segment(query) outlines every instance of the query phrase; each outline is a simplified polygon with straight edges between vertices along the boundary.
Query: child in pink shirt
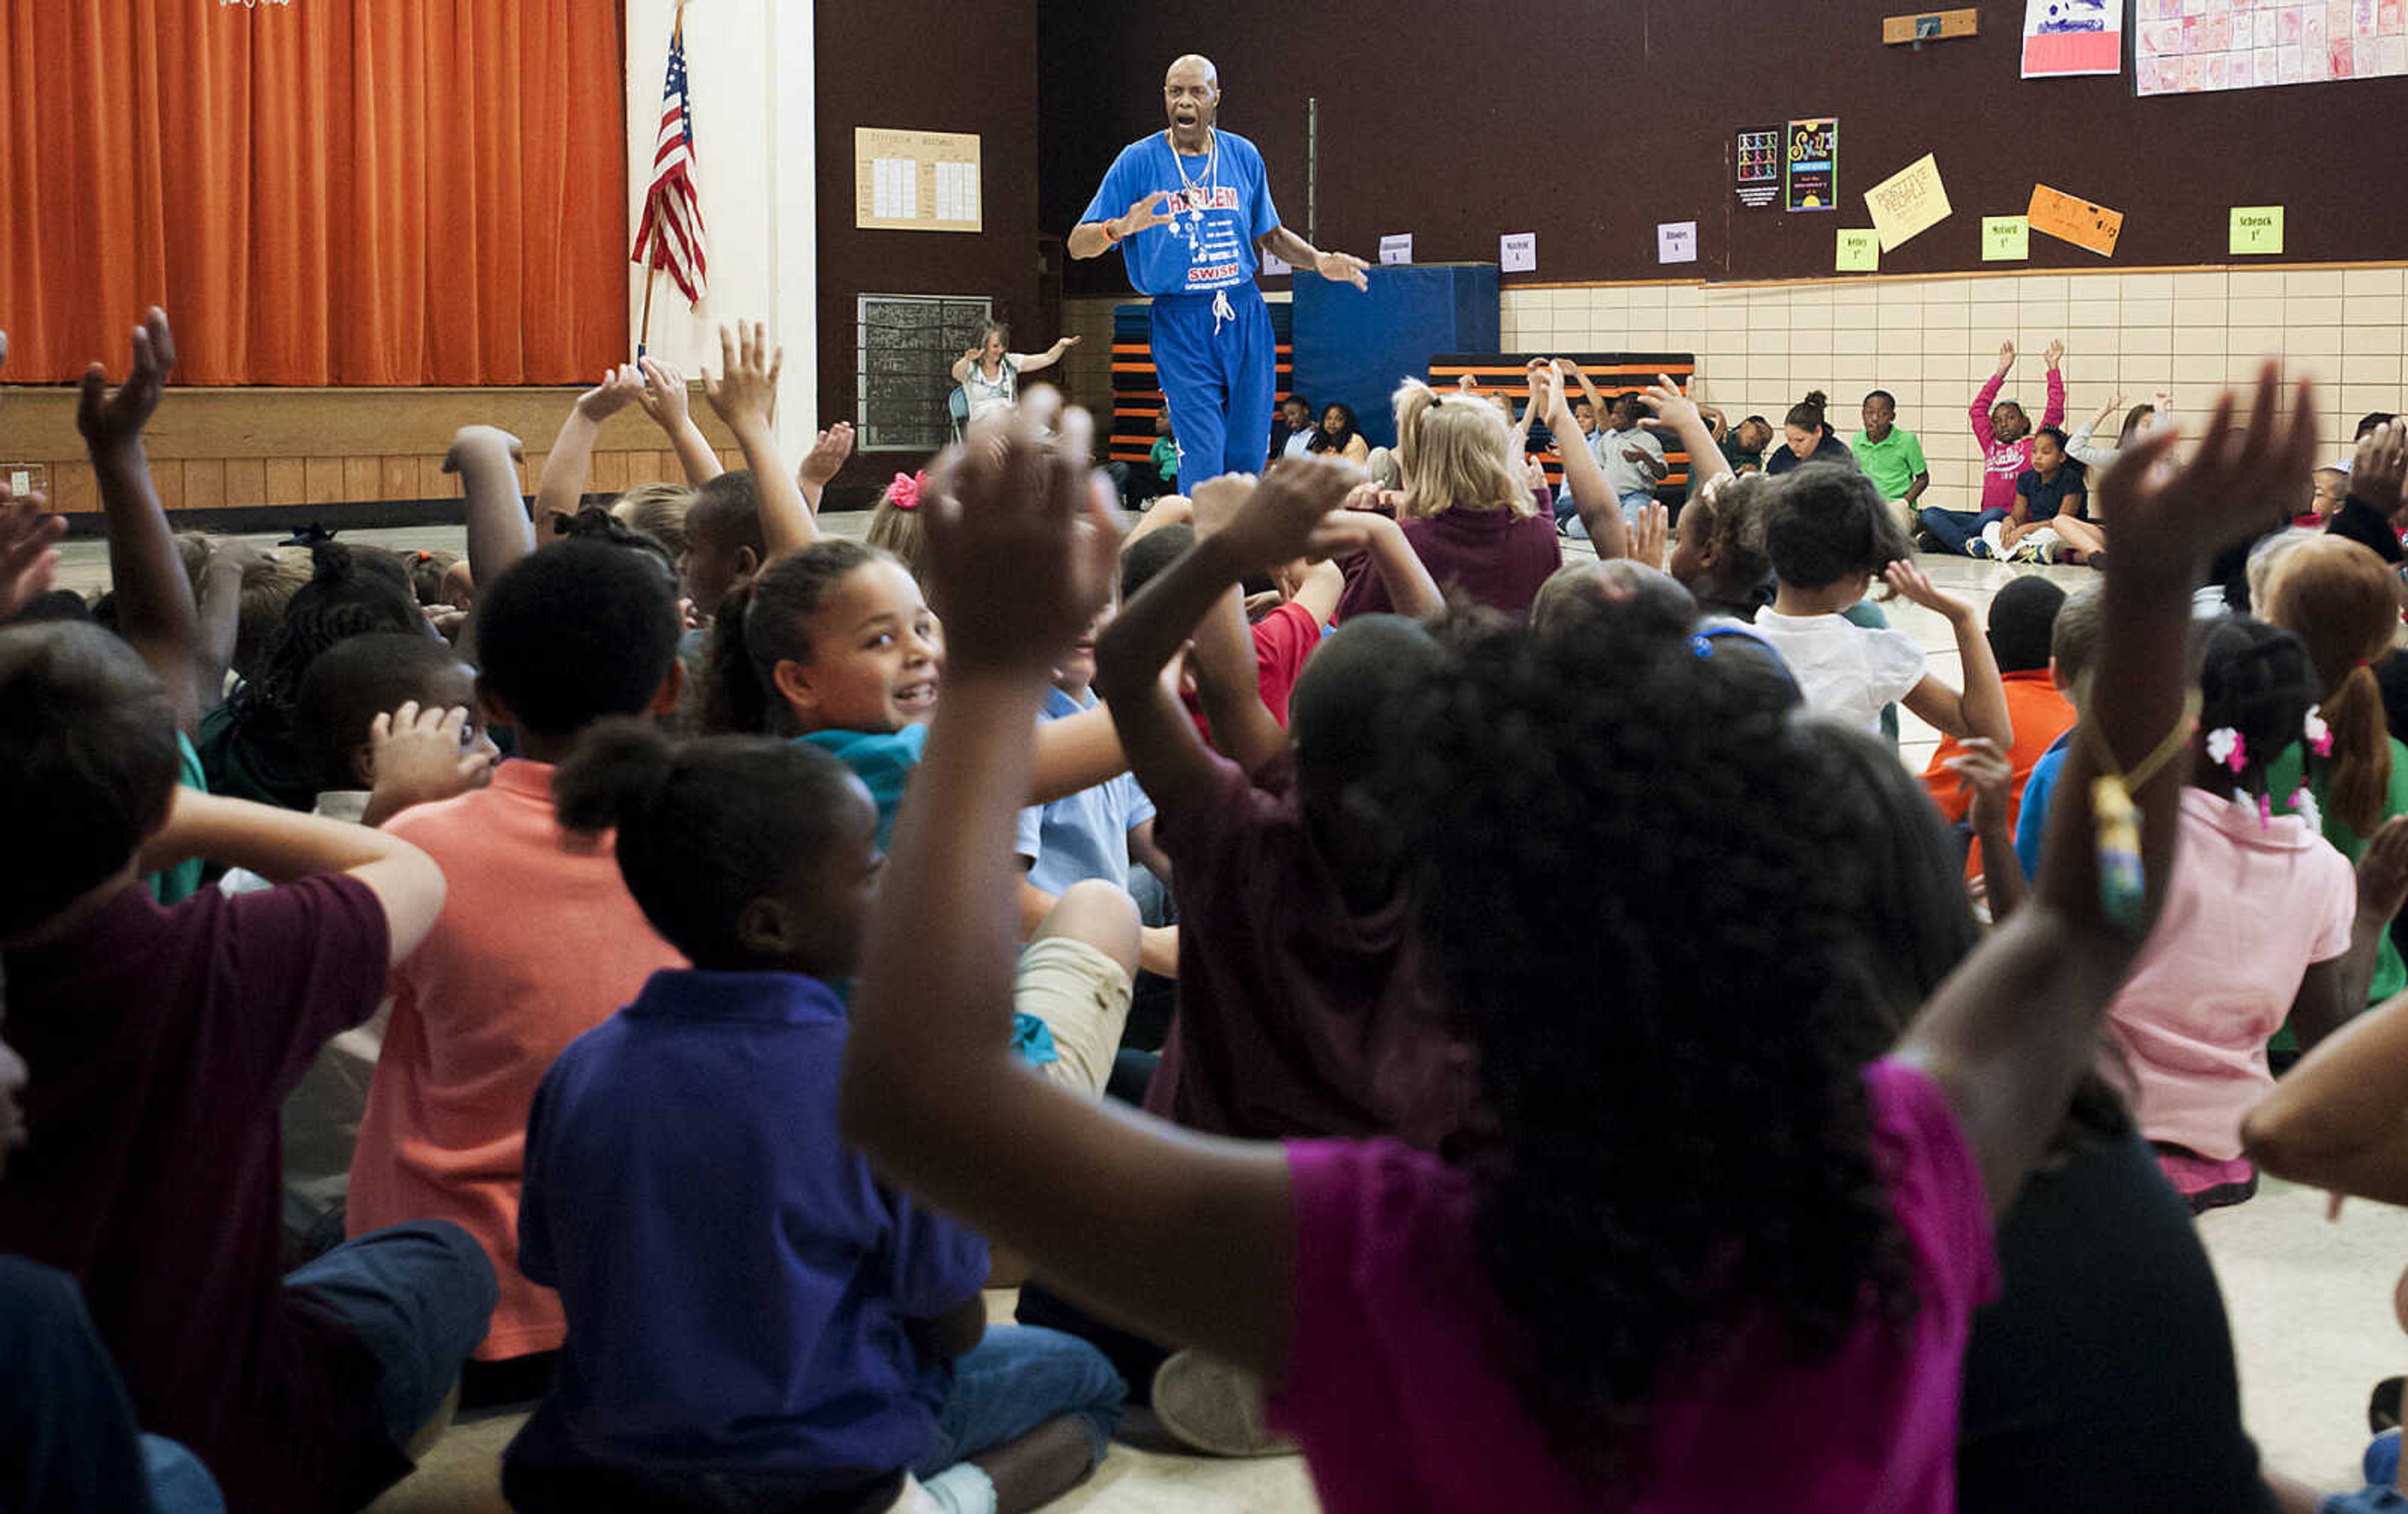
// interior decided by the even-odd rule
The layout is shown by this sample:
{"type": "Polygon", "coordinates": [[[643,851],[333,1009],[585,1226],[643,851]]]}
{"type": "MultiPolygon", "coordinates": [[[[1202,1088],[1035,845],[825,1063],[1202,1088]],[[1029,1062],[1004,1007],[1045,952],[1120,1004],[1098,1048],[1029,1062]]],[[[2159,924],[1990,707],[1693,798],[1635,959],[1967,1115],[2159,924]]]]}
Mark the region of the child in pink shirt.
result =
{"type": "MultiPolygon", "coordinates": [[[[1814,730],[1745,665],[1680,635],[1470,633],[1365,733],[1394,759],[1331,800],[1403,829],[1428,884],[1423,925],[1473,1063],[1488,1139],[1451,1164],[1390,1145],[1210,1141],[1069,1099],[1014,1069],[1006,1045],[1014,902],[1006,854],[1032,763],[1029,726],[1058,650],[1082,631],[1110,584],[1111,537],[1092,526],[1082,469],[1018,424],[949,466],[929,526],[934,590],[946,610],[953,686],[934,720],[909,823],[898,832],[854,1003],[842,1097],[845,1130],[878,1167],[1135,1328],[1263,1377],[1274,1422],[1297,1433],[1329,1511],[1486,1508],[1912,1510],[1952,1509],[1956,1391],[1971,1308],[1996,1288],[1988,1224],[2043,1155],[2170,876],[2181,772],[2148,757],[2181,737],[2189,598],[2209,551],[2314,458],[2315,416],[2304,394],[2296,411],[2238,432],[2161,478],[2172,437],[2153,435],[2107,483],[2124,546],[2105,579],[2107,638],[2036,896],[1951,974],[1883,1060],[1861,1069],[1833,1031],[1842,1007],[1881,991],[1868,924],[1814,879],[1848,856],[1824,842],[1814,730]],[[2102,768],[2132,773],[2136,855],[2103,876],[2090,804],[2102,768]]],[[[1347,488],[1342,474],[1268,477],[1258,541],[1197,548],[1273,561],[1300,549],[1347,488]]],[[[2270,368],[2258,397],[2270,419],[2279,401],[2270,368]]]]}
{"type": "MultiPolygon", "coordinates": [[[[1952,555],[1986,555],[1989,551],[1980,539],[1989,522],[2005,517],[2014,508],[2017,479],[2031,467],[2032,440],[2035,430],[2028,412],[2014,400],[1998,401],[1998,396],[2017,357],[2013,341],[2000,345],[1999,368],[1979,392],[1969,409],[1969,419],[1984,457],[1983,491],[1977,512],[1963,512],[1927,506],[1917,512],[1917,521],[1941,549],[1952,555]]],[[[2065,416],[2065,388],[2059,367],[2064,352],[2062,341],[2053,341],[2045,351],[2047,400],[2041,426],[2058,426],[2065,416]]]]}
{"type": "Polygon", "coordinates": [[[2177,879],[2168,894],[2162,921],[2109,1014],[2115,1051],[2101,1070],[2134,1088],[2137,1123],[2159,1151],[2160,1164],[2197,1211],[2241,1202],[2255,1192],[2255,1172],[2242,1155],[2241,1118],[2274,1087],[2267,1060],[2267,1041],[2290,1018],[2304,1047],[2313,1045],[2363,1005],[2378,942],[2403,902],[2383,870],[2370,869],[2362,888],[2347,860],[2306,819],[2269,813],[2265,774],[2310,725],[2316,676],[2304,646],[2289,633],[2254,621],[2228,620],[2209,631],[2201,674],[2202,717],[2181,807],[2177,879]]]}
{"type": "Polygon", "coordinates": [[[385,828],[433,855],[453,883],[446,907],[420,953],[391,974],[394,1006],[351,1169],[347,1224],[352,1235],[408,1218],[452,1219],[482,1244],[501,1281],[500,1302],[464,1388],[465,1402],[512,1401],[540,1393],[566,1327],[557,1295],[528,1281],[518,1268],[517,1217],[526,1122],[536,1089],[562,1048],[633,998],[652,971],[683,966],[682,957],[652,930],[626,888],[609,843],[562,829],[550,794],[552,765],[597,718],[672,709],[679,690],[675,652],[680,627],[673,584],[655,558],[637,549],[577,540],[534,552],[479,596],[480,696],[494,722],[515,728],[523,757],[502,764],[486,789],[404,813],[385,828]]]}

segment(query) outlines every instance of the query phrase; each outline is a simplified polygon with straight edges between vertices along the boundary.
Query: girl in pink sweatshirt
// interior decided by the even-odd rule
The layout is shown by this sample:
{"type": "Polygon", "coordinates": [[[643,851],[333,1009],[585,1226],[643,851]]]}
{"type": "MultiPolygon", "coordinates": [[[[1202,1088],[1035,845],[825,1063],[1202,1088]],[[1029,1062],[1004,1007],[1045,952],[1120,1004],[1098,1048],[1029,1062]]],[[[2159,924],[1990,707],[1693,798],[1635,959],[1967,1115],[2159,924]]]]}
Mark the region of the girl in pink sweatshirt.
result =
{"type": "MultiPolygon", "coordinates": [[[[2000,344],[1999,368],[1978,394],[1969,410],[1971,425],[1984,454],[1983,491],[1978,512],[1951,511],[1928,506],[1917,512],[1922,529],[1948,553],[1984,557],[1990,554],[1981,536],[1990,521],[2006,517],[2014,503],[2016,479],[2029,468],[2034,426],[2019,402],[1996,398],[2017,356],[2014,342],[2000,344]]],[[[2060,425],[2064,417],[2065,391],[2059,367],[2064,352],[2062,341],[2053,341],[2045,351],[2047,400],[2042,426],[2060,425]]]]}

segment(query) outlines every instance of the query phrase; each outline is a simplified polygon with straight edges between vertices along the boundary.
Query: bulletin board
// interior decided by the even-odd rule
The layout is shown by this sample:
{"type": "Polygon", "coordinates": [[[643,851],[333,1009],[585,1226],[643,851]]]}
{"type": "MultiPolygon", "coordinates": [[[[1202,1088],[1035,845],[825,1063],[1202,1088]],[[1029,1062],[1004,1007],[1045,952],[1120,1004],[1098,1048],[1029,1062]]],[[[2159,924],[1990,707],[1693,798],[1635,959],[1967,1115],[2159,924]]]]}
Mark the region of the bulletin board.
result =
{"type": "Polygon", "coordinates": [[[856,228],[974,234],[983,231],[981,138],[978,135],[859,127],[855,129],[856,228]]]}

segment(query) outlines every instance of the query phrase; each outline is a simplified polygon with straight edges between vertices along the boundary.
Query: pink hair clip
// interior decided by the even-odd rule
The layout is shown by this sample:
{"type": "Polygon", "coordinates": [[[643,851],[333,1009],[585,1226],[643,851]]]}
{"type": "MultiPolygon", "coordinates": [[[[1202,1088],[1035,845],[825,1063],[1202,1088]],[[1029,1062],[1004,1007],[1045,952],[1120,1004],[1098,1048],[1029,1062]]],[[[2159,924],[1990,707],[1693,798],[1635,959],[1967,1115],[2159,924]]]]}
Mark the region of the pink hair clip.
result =
{"type": "Polygon", "coordinates": [[[912,512],[919,507],[922,489],[925,480],[925,474],[924,470],[910,474],[896,472],[888,491],[888,499],[898,511],[912,512]]]}
{"type": "Polygon", "coordinates": [[[2305,718],[2303,729],[2305,740],[2310,751],[2316,757],[2324,757],[2331,756],[2333,740],[2329,724],[2322,716],[2320,706],[2312,706],[2305,718]]]}

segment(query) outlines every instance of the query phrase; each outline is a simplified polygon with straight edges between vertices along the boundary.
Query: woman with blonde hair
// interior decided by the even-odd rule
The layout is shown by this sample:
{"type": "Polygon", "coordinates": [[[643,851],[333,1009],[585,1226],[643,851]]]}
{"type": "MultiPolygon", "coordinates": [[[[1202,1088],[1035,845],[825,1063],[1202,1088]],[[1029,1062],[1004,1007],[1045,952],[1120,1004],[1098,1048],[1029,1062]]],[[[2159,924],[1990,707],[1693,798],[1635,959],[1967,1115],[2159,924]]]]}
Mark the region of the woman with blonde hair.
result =
{"type": "MultiPolygon", "coordinates": [[[[2363,857],[2375,835],[2392,817],[2408,813],[2408,747],[2390,736],[2373,664],[2388,654],[2401,621],[2392,573],[2373,551],[2344,537],[2314,536],[2285,551],[2274,566],[2258,610],[2266,621],[2299,637],[2313,662],[2319,700],[2298,742],[2273,759],[2268,770],[2268,789],[2277,807],[2300,815],[2355,864],[2363,857]]],[[[2367,1002],[2380,1002],[2408,987],[2408,966],[2387,930],[2382,931],[2367,1002]]]]}
{"type": "MultiPolygon", "coordinates": [[[[1494,405],[1477,394],[1439,390],[1409,379],[1393,398],[1398,441],[1393,453],[1403,483],[1401,497],[1391,497],[1403,533],[1443,592],[1522,618],[1563,558],[1552,514],[1541,510],[1512,460],[1508,423],[1494,405]]],[[[1340,623],[1358,614],[1393,612],[1385,583],[1364,554],[1346,564],[1348,582],[1335,616],[1340,623]]]]}

